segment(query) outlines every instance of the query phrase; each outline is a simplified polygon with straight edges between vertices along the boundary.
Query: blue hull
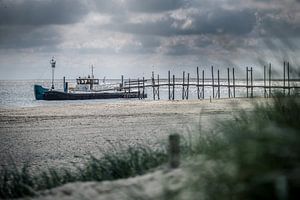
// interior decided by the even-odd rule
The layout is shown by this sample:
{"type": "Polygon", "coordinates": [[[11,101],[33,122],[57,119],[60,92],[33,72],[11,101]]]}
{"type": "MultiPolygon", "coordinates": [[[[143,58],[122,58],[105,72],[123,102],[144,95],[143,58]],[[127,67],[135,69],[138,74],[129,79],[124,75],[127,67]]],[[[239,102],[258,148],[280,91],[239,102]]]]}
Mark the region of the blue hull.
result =
{"type": "Polygon", "coordinates": [[[39,85],[34,85],[34,93],[36,100],[44,100],[44,94],[50,90],[39,85]]]}

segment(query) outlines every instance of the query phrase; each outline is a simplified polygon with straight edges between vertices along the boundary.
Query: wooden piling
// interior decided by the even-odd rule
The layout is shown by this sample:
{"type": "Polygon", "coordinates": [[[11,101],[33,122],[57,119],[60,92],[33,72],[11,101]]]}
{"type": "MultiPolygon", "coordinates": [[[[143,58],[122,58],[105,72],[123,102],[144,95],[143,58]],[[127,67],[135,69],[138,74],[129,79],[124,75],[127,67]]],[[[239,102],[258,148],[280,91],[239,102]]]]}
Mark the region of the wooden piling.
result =
{"type": "Polygon", "coordinates": [[[251,66],[251,70],[250,72],[251,74],[250,73],[251,77],[251,98],[253,98],[253,69],[251,66]]]}
{"type": "Polygon", "coordinates": [[[249,97],[248,92],[248,67],[246,67],[246,85],[247,99],[249,97]]]}
{"type": "Polygon", "coordinates": [[[182,84],[182,100],[184,100],[185,94],[185,71],[183,71],[183,75],[182,84]]]}
{"type": "Polygon", "coordinates": [[[168,99],[171,100],[171,96],[170,83],[170,71],[168,71],[168,99]]]}
{"type": "Polygon", "coordinates": [[[204,82],[204,70],[202,70],[202,96],[203,100],[205,97],[204,93],[205,95],[204,90],[205,89],[204,82]]]}
{"type": "Polygon", "coordinates": [[[65,93],[66,91],[66,80],[64,75],[63,80],[63,89],[65,93]]]}
{"type": "Polygon", "coordinates": [[[269,65],[269,97],[271,97],[271,83],[272,85],[271,81],[272,82],[271,78],[272,80],[271,67],[271,62],[269,65]]]}
{"type": "Polygon", "coordinates": [[[212,87],[213,99],[214,97],[214,73],[213,66],[211,66],[212,80],[212,87]]]}
{"type": "Polygon", "coordinates": [[[288,94],[290,97],[290,65],[288,61],[287,66],[287,72],[288,86],[288,94]]]}
{"type": "Polygon", "coordinates": [[[286,67],[285,63],[286,64],[284,60],[283,67],[283,93],[285,97],[285,77],[286,67]]]}
{"type": "Polygon", "coordinates": [[[124,77],[125,76],[121,75],[121,90],[124,86],[124,77]]]}
{"type": "Polygon", "coordinates": [[[65,92],[68,93],[68,82],[65,82],[65,92]]]}
{"type": "Polygon", "coordinates": [[[138,98],[141,99],[140,88],[140,79],[138,77],[137,81],[138,85],[138,98]]]}
{"type": "Polygon", "coordinates": [[[174,169],[175,168],[179,167],[180,163],[180,136],[177,134],[171,134],[173,135],[169,135],[169,164],[170,168],[174,169]]]}
{"type": "Polygon", "coordinates": [[[160,86],[159,83],[160,85],[159,75],[158,73],[157,78],[157,92],[158,100],[160,100],[160,91],[159,88],[160,90],[160,86]]]}
{"type": "Polygon", "coordinates": [[[152,72],[152,84],[153,96],[153,100],[155,100],[155,95],[156,97],[155,90],[155,85],[154,72],[152,72]]]}
{"type": "Polygon", "coordinates": [[[189,95],[189,85],[190,77],[190,73],[188,73],[187,81],[186,92],[186,98],[188,101],[189,95]]]}
{"type": "Polygon", "coordinates": [[[128,91],[130,97],[131,87],[131,81],[130,77],[128,83],[129,84],[128,91]]]}
{"type": "Polygon", "coordinates": [[[173,92],[172,96],[172,100],[176,99],[175,98],[175,75],[173,75],[173,83],[172,94],[173,92]]]}
{"type": "Polygon", "coordinates": [[[233,67],[232,71],[233,79],[233,96],[235,99],[235,70],[233,67]]]}
{"type": "Polygon", "coordinates": [[[200,98],[200,94],[199,81],[199,67],[197,67],[197,96],[199,100],[200,98]]]}
{"type": "Polygon", "coordinates": [[[231,98],[230,91],[231,93],[230,88],[230,73],[229,68],[227,68],[227,72],[228,78],[227,76],[228,82],[228,97],[231,98]]]}
{"type": "Polygon", "coordinates": [[[264,98],[267,98],[267,94],[266,85],[266,67],[264,64],[264,98]]]}
{"type": "Polygon", "coordinates": [[[142,91],[143,97],[141,98],[145,99],[145,78],[143,76],[143,84],[142,82],[143,86],[143,93],[142,91]]]}
{"type": "Polygon", "coordinates": [[[218,78],[217,76],[218,80],[218,97],[220,100],[220,79],[219,70],[218,68],[217,74],[218,78]]]}

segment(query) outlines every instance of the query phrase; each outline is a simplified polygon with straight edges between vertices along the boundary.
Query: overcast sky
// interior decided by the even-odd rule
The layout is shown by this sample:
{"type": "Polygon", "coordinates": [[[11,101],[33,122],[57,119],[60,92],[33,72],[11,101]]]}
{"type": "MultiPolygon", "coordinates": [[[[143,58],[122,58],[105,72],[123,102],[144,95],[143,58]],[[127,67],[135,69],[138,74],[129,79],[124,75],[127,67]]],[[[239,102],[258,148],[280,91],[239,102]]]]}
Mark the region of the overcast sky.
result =
{"type": "Polygon", "coordinates": [[[300,60],[300,0],[0,0],[0,79],[29,79],[50,78],[50,67],[49,60],[54,56],[57,61],[56,78],[64,76],[71,78],[86,75],[90,72],[90,65],[95,65],[95,75],[100,78],[119,78],[121,74],[133,77],[141,76],[150,77],[152,69],[164,76],[167,76],[167,69],[178,75],[183,69],[194,74],[196,66],[207,69],[212,65],[223,70],[225,75],[225,68],[234,66],[238,67],[253,66],[258,75],[264,64],[270,62],[279,70],[284,59],[289,60],[296,69],[300,60]]]}

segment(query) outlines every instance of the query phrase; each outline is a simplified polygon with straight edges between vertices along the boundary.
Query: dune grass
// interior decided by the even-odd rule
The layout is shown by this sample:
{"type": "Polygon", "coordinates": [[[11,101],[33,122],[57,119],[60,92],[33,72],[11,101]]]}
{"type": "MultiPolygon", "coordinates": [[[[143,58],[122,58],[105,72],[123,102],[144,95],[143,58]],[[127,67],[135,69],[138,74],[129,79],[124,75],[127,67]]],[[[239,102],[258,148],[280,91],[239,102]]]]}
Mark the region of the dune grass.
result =
{"type": "Polygon", "coordinates": [[[194,133],[195,138],[190,146],[189,153],[191,162],[188,167],[189,175],[189,181],[183,187],[182,191],[172,199],[238,199],[298,199],[298,193],[300,186],[300,98],[295,96],[289,97],[284,97],[281,95],[276,95],[270,103],[256,104],[254,110],[250,112],[241,111],[235,116],[233,120],[220,121],[211,131],[203,130],[194,133]]]}
{"type": "Polygon", "coordinates": [[[130,147],[125,150],[106,153],[103,157],[99,158],[91,156],[85,166],[72,171],[68,169],[61,169],[57,170],[53,169],[47,169],[39,174],[33,175],[29,172],[29,166],[24,166],[21,170],[16,167],[11,169],[7,168],[2,168],[0,172],[0,198],[15,198],[27,196],[34,196],[37,191],[53,188],[68,183],[78,181],[95,181],[114,180],[143,174],[147,172],[148,170],[156,167],[167,161],[167,154],[165,148],[157,149],[153,149],[143,146],[137,146],[135,147],[130,147]]]}

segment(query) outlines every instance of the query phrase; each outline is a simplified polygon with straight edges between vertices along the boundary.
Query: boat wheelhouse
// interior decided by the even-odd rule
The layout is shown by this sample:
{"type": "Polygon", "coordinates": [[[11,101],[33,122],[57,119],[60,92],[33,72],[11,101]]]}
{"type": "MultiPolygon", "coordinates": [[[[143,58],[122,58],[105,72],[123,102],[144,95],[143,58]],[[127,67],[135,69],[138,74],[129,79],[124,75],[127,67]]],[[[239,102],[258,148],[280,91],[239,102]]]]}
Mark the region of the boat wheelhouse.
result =
{"type": "Polygon", "coordinates": [[[87,79],[85,76],[84,78],[78,77],[76,80],[76,85],[77,83],[75,90],[76,91],[93,91],[93,86],[95,85],[99,85],[99,79],[94,78],[93,74],[92,76],[88,76],[87,79]]]}

